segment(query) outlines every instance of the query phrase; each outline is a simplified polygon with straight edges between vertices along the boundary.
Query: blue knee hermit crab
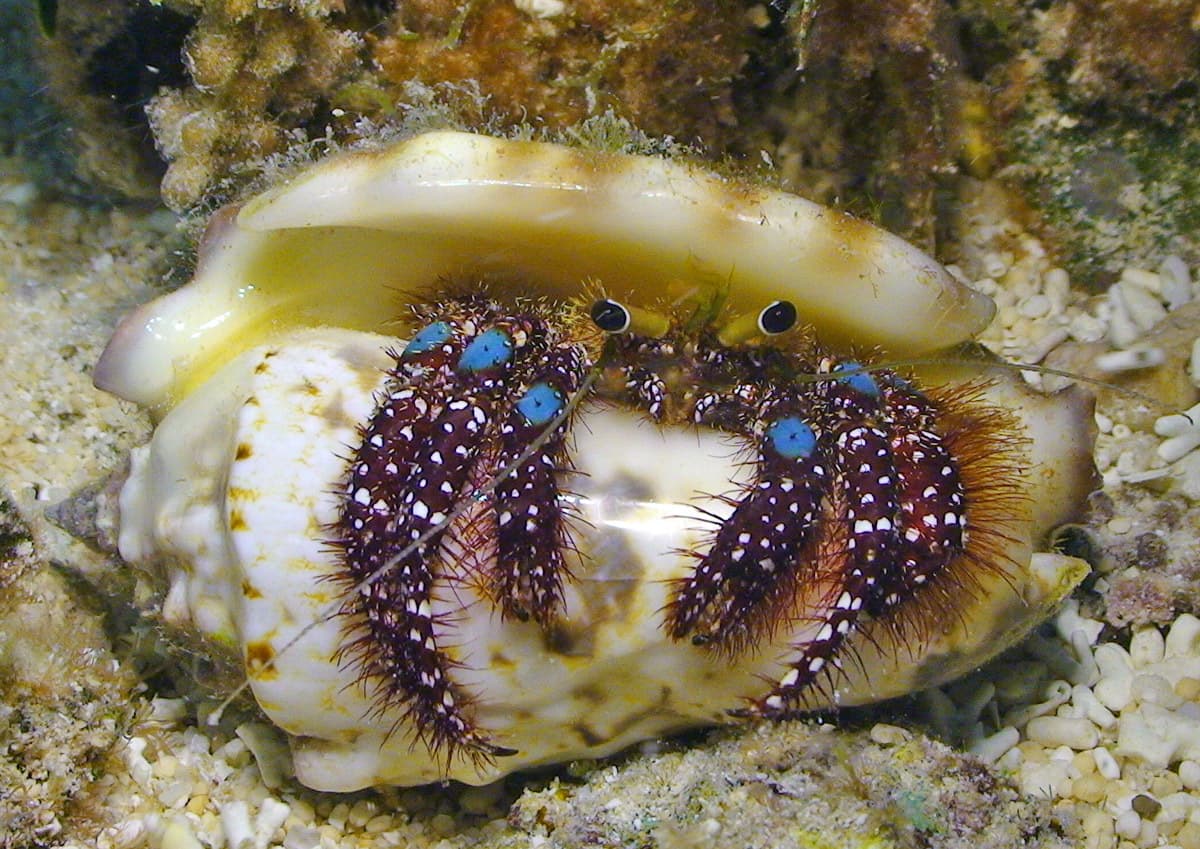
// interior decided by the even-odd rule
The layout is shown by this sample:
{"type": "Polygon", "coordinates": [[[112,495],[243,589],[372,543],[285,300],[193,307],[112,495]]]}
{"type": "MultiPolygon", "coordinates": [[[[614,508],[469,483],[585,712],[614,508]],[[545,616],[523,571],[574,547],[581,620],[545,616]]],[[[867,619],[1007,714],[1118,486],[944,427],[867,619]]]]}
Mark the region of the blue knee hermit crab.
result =
{"type": "Polygon", "coordinates": [[[477,784],[530,765],[609,753],[635,740],[735,714],[775,717],[886,698],[959,675],[1027,631],[1083,576],[1077,560],[1032,552],[1042,532],[1068,516],[1090,481],[1089,405],[1077,395],[1035,396],[1006,374],[982,384],[949,369],[916,377],[862,366],[842,352],[848,342],[906,356],[968,339],[990,318],[990,305],[903,241],[792,196],[730,181],[677,162],[437,132],[378,151],[337,157],[213,220],[192,283],[138,310],[121,324],[95,371],[96,385],[147,406],[159,420],[151,443],[135,451],[120,493],[119,552],[166,582],[161,618],[239,655],[259,705],[290,736],[298,778],[324,790],[455,778],[477,784]]]}

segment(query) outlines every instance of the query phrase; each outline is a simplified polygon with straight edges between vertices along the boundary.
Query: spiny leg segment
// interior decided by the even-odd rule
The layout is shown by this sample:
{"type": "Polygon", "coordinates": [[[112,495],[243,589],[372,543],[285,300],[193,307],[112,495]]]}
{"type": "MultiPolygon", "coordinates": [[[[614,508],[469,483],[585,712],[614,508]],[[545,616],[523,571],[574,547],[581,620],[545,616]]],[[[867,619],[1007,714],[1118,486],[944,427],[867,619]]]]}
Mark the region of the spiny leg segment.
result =
{"type": "MultiPolygon", "coordinates": [[[[812,636],[796,644],[786,672],[769,693],[738,714],[781,717],[802,712],[806,694],[841,666],[850,635],[881,620],[899,639],[924,639],[929,629],[928,611],[969,581],[953,581],[941,594],[921,595],[954,563],[968,554],[968,494],[960,467],[939,430],[939,407],[911,384],[884,368],[875,377],[857,363],[821,359],[818,370],[829,377],[813,383],[797,383],[791,376],[813,371],[808,360],[773,346],[742,346],[730,330],[740,319],[715,334],[672,344],[633,337],[622,342],[624,351],[640,352],[673,348],[678,358],[658,365],[690,376],[694,385],[724,388],[686,393],[682,402],[672,396],[654,367],[632,356],[624,367],[627,397],[658,420],[667,404],[689,408],[692,420],[734,433],[750,441],[756,452],[754,479],[737,496],[724,498],[734,511],[721,522],[690,573],[678,582],[665,612],[665,627],[671,638],[684,639],[734,658],[770,637],[778,625],[797,621],[797,610],[808,609],[812,636]]],[[[792,306],[776,303],[760,314],[756,328],[762,336],[788,328],[796,317],[792,306]]],[[[984,571],[1004,569],[984,554],[970,559],[984,571]]]]}
{"type": "Polygon", "coordinates": [[[827,464],[818,449],[817,436],[805,417],[798,393],[781,387],[760,404],[738,414],[729,407],[746,405],[748,391],[726,397],[725,402],[701,398],[696,411],[701,423],[718,417],[726,421],[745,419],[751,411],[758,418],[758,454],[755,479],[734,504],[734,513],[720,525],[692,573],[679,583],[667,611],[667,631],[676,640],[691,634],[692,641],[734,655],[753,645],[779,618],[771,612],[793,601],[802,572],[794,565],[812,556],[816,537],[816,519],[828,481],[827,464]]]}
{"type": "MultiPolygon", "coordinates": [[[[938,605],[949,590],[922,607],[927,588],[939,586],[944,571],[969,552],[968,493],[960,467],[938,427],[941,412],[934,401],[887,369],[871,375],[856,362],[837,364],[826,357],[817,368],[829,378],[806,387],[790,386],[797,400],[785,419],[765,404],[752,431],[744,422],[745,412],[729,416],[728,409],[744,407],[744,386],[723,397],[701,396],[696,405],[697,417],[714,416],[729,430],[754,439],[760,452],[755,475],[690,575],[681,581],[667,613],[668,633],[736,655],[787,618],[789,607],[810,609],[810,638],[796,644],[787,671],[768,693],[734,714],[780,718],[802,713],[806,695],[842,664],[850,635],[879,621],[901,639],[924,639],[929,629],[927,610],[938,605]],[[794,465],[786,477],[773,470],[783,421],[796,432],[804,427],[803,449],[788,458],[794,465]],[[773,511],[784,498],[796,499],[799,490],[804,496],[787,519],[775,523],[773,511]],[[771,553],[756,562],[757,575],[742,566],[745,547],[771,553]]],[[[1003,569],[998,564],[976,557],[979,569],[1003,569]]],[[[777,382],[768,397],[781,390],[777,382]]]]}
{"type": "MultiPolygon", "coordinates": [[[[823,379],[809,382],[796,376],[814,371],[812,356],[785,345],[744,343],[786,331],[796,320],[795,308],[783,301],[718,329],[644,316],[635,322],[620,304],[605,300],[593,306],[592,319],[609,337],[599,393],[663,423],[696,422],[733,433],[754,448],[753,481],[727,501],[732,507],[689,574],[678,581],[664,617],[667,633],[735,659],[771,637],[777,627],[808,621],[810,637],[794,645],[787,671],[768,694],[737,714],[784,718],[803,710],[808,693],[842,664],[850,634],[881,622],[901,639],[924,639],[930,618],[921,609],[938,609],[959,584],[941,577],[964,558],[985,569],[999,569],[967,531],[979,486],[967,486],[953,443],[940,429],[948,408],[891,372],[819,359],[823,379]]],[[[363,589],[346,607],[363,629],[346,651],[359,662],[363,677],[378,681],[377,710],[400,707],[432,751],[484,760],[510,751],[492,743],[472,721],[471,697],[451,680],[453,663],[437,640],[452,626],[435,615],[436,587],[462,578],[446,553],[476,547],[481,573],[472,577],[501,615],[551,628],[561,611],[572,543],[559,483],[571,467],[568,451],[570,418],[560,419],[598,357],[598,344],[549,307],[506,309],[482,297],[466,297],[415,310],[425,324],[401,354],[351,462],[335,544],[344,557],[346,582],[363,589]],[[467,521],[449,521],[484,481],[495,485],[467,521]]]]}
{"type": "Polygon", "coordinates": [[[547,425],[562,413],[572,395],[578,390],[589,363],[581,346],[570,345],[553,349],[536,368],[539,379],[528,385],[509,409],[499,428],[501,448],[491,467],[514,470],[493,492],[496,518],[495,569],[491,588],[503,614],[522,620],[532,619],[548,630],[563,605],[562,584],[570,575],[564,556],[571,546],[564,509],[559,502],[559,478],[570,469],[566,449],[571,420],[564,420],[533,454],[518,462],[534,440],[542,436],[547,425]]]}
{"type": "MultiPolygon", "coordinates": [[[[427,323],[398,355],[388,383],[353,455],[333,544],[343,557],[342,581],[360,589],[344,608],[363,628],[344,651],[376,685],[376,709],[382,712],[398,706],[431,751],[483,760],[512,752],[489,741],[471,719],[471,696],[451,680],[452,662],[437,639],[446,626],[433,611],[435,585],[455,577],[446,559],[447,550],[464,548],[452,516],[477,479],[493,477],[504,462],[514,465],[580,384],[589,361],[581,346],[564,342],[537,310],[510,312],[483,298],[469,296],[416,311],[427,323]]],[[[485,506],[498,526],[496,572],[484,579],[495,586],[502,611],[516,615],[529,611],[539,623],[550,623],[561,604],[563,553],[570,545],[559,504],[556,472],[565,467],[565,425],[522,463],[516,464],[485,506]]]]}

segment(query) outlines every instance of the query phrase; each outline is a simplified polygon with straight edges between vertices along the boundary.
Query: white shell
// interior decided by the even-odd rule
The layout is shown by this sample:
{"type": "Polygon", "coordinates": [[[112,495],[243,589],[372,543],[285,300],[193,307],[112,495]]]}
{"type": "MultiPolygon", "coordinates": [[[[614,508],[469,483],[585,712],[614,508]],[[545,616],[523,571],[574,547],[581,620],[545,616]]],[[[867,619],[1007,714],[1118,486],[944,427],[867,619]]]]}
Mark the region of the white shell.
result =
{"type": "MultiPolygon", "coordinates": [[[[778,298],[791,298],[826,341],[883,346],[912,354],[967,339],[988,323],[992,302],[958,284],[927,256],[881,230],[789,195],[741,185],[681,163],[437,132],[383,150],[336,157],[211,222],[192,283],[141,308],[121,323],[95,371],[96,385],[149,407],[161,420],[150,444],[136,451],[121,497],[120,550],[126,561],[162,565],[169,585],[162,616],[242,655],[259,705],[290,735],[299,780],[315,788],[346,791],[377,783],[408,785],[448,778],[483,784],[517,768],[613,752],[639,739],[725,718],[725,712],[784,674],[789,643],[805,639],[802,614],[757,653],[731,664],[663,636],[661,612],[670,585],[693,561],[672,552],[693,544],[702,526],[696,508],[727,509],[698,493],[728,493],[739,472],[730,445],[713,433],[661,430],[629,413],[590,410],[575,431],[581,511],[593,528],[579,530],[579,545],[592,556],[567,588],[566,642],[551,648],[535,625],[504,622],[467,588],[441,590],[438,601],[456,623],[444,642],[462,666],[454,675],[477,698],[474,719],[497,743],[520,751],[485,767],[431,757],[391,715],[378,716],[352,665],[336,660],[347,622],[325,616],[338,602],[339,585],[325,578],[338,567],[325,541],[356,428],[369,414],[395,339],[385,336],[404,301],[436,289],[440,278],[489,279],[497,291],[575,297],[590,278],[611,294],[644,305],[690,293],[710,297],[727,285],[734,305],[752,311],[778,298]]],[[[1079,560],[1031,553],[1034,541],[1076,504],[1090,462],[1087,405],[1032,395],[1009,376],[989,390],[993,404],[1017,411],[1030,435],[1027,505],[1008,527],[1013,575],[982,579],[981,593],[917,655],[862,640],[830,700],[849,705],[909,692],[965,672],[1038,623],[1087,571],[1079,560]]]]}
{"type": "MultiPolygon", "coordinates": [[[[712,433],[657,429],[633,413],[591,410],[576,431],[580,509],[592,528],[579,528],[577,540],[590,557],[568,589],[564,643],[551,650],[536,625],[506,622],[466,588],[440,590],[440,605],[458,624],[443,640],[463,666],[455,675],[477,698],[476,719],[500,744],[520,751],[480,771],[460,760],[450,766],[428,756],[393,715],[372,715],[369,692],[357,684],[354,666],[334,659],[348,624],[341,617],[320,621],[338,599],[339,585],[324,579],[338,567],[324,539],[336,513],[336,496],[356,424],[369,415],[394,339],[332,328],[298,332],[237,357],[159,423],[151,444],[137,451],[121,499],[120,553],[132,562],[169,558],[171,587],[163,614],[170,623],[195,628],[243,654],[255,697],[274,722],[290,734],[298,779],[317,789],[346,791],[378,783],[411,785],[447,778],[482,784],[518,768],[610,753],[643,738],[720,720],[744,698],[766,694],[761,676],[780,678],[789,643],[805,638],[805,628],[782,629],[774,643],[732,665],[663,634],[661,614],[671,579],[680,577],[693,561],[674,552],[693,544],[704,525],[694,506],[725,509],[697,493],[726,493],[739,473],[728,441],[712,433]],[[321,622],[294,645],[284,647],[311,622],[321,622]]],[[[916,658],[859,641],[860,669],[851,664],[832,701],[847,706],[897,695],[961,674],[1010,643],[1043,617],[1086,572],[1086,566],[1068,558],[1029,554],[1035,515],[1053,522],[1054,485],[1070,474],[1069,463],[1044,455],[1039,443],[1030,477],[1037,499],[1011,529],[1018,540],[1008,552],[1016,563],[1031,564],[1006,580],[987,579],[980,599],[916,658]]],[[[1048,438],[1079,431],[1073,412],[1008,384],[993,390],[998,404],[1033,403],[1029,413],[1048,438]]]]}
{"type": "Polygon", "coordinates": [[[995,309],[989,298],[960,284],[935,261],[906,242],[865,222],[792,195],[721,178],[692,165],[649,157],[609,155],[544,143],[511,141],[464,133],[439,132],[418,136],[387,149],[336,156],[234,210],[219,212],[209,226],[194,281],[123,320],[94,372],[96,386],[160,412],[177,402],[245,346],[240,339],[320,323],[384,333],[404,299],[418,298],[445,279],[494,279],[523,293],[577,297],[583,281],[598,281],[609,295],[646,306],[701,288],[728,287],[733,306],[752,312],[779,298],[791,299],[828,346],[853,342],[907,356],[969,340],[987,325],[995,309]],[[352,278],[357,297],[345,297],[352,278]]]}

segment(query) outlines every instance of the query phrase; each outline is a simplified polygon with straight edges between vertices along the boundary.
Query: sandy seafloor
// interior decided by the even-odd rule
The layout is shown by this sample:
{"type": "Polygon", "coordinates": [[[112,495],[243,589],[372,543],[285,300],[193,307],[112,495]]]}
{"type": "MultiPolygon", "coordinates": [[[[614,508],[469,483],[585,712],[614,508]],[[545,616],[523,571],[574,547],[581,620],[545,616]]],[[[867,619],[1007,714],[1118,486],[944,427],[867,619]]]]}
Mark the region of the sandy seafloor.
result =
{"type": "MultiPolygon", "coordinates": [[[[1149,609],[1157,602],[1138,575],[1196,557],[1200,463],[1194,450],[1168,466],[1160,456],[1156,420],[1195,400],[1184,366],[1195,362],[1196,307],[1167,302],[1200,293],[1178,260],[1126,274],[1139,341],[1163,349],[1168,363],[1135,386],[1166,400],[1153,406],[1119,393],[1101,393],[1097,457],[1105,481],[1092,538],[1104,575],[1088,583],[1057,621],[1016,655],[965,682],[870,715],[850,714],[844,721],[721,731],[650,743],[623,757],[508,779],[486,788],[436,787],[336,795],[310,792],[291,780],[269,732],[252,714],[232,712],[218,729],[197,729],[197,705],[179,698],[154,661],[147,630],[104,601],[124,588],[119,567],[46,522],[44,509],[108,473],[150,432],[145,415],[91,387],[90,370],[118,317],[155,294],[178,240],[169,213],[108,210],[45,200],[21,176],[21,162],[8,162],[0,209],[0,651],[0,846],[198,847],[437,846],[740,846],[812,847],[974,846],[1200,847],[1200,623],[1186,615],[1157,627],[1136,626],[1137,600],[1126,599],[1135,627],[1115,630],[1086,615],[1097,595],[1121,578],[1149,609]],[[939,729],[978,757],[927,739],[920,729],[939,729]],[[1171,326],[1163,332],[1148,327],[1170,310],[1171,326]]],[[[1102,340],[1063,359],[1067,368],[1095,360],[1115,306],[1075,291],[1035,237],[981,202],[964,253],[983,274],[968,274],[1001,302],[1000,316],[984,338],[1013,359],[1039,359],[1052,341],[1102,340]]]]}

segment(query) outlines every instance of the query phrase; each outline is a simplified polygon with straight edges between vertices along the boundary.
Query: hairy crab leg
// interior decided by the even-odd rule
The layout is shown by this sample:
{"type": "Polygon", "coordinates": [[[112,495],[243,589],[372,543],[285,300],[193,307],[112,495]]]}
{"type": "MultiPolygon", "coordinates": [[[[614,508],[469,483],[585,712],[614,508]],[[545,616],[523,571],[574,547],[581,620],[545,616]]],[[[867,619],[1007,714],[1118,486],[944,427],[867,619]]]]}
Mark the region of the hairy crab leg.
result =
{"type": "Polygon", "coordinates": [[[546,426],[562,413],[572,395],[579,390],[590,363],[582,346],[568,345],[553,350],[532,370],[536,380],[528,385],[500,423],[501,448],[493,464],[495,468],[512,470],[508,477],[497,486],[493,494],[496,520],[495,565],[491,578],[491,595],[498,600],[502,614],[524,620],[531,618],[545,629],[550,627],[563,606],[562,583],[569,574],[563,554],[572,548],[566,522],[567,516],[560,498],[559,477],[568,468],[567,439],[572,419],[564,419],[538,449],[518,463],[533,441],[543,436],[546,426]]]}
{"type": "MultiPolygon", "coordinates": [[[[890,576],[895,574],[900,535],[900,504],[895,489],[897,475],[892,456],[890,433],[881,426],[880,393],[877,382],[865,372],[831,379],[814,395],[824,409],[825,429],[832,443],[831,458],[845,511],[846,535],[843,551],[823,552],[821,572],[832,572],[833,583],[822,602],[818,633],[810,640],[797,646],[800,655],[789,662],[790,670],[766,696],[753,703],[746,713],[780,718],[794,711],[798,699],[818,678],[830,663],[840,666],[839,653],[867,608],[871,608],[890,576]]],[[[857,364],[847,363],[844,368],[858,368],[857,364]]],[[[825,533],[838,531],[828,526],[825,533]]],[[[827,360],[821,370],[830,369],[827,360]]]]}
{"type": "Polygon", "coordinates": [[[391,394],[404,400],[399,410],[386,399],[363,433],[363,448],[352,464],[342,518],[368,542],[342,542],[349,577],[359,580],[378,574],[348,611],[365,613],[368,634],[352,643],[352,653],[361,659],[365,676],[386,678],[388,685],[379,688],[381,711],[393,703],[402,704],[419,737],[428,739],[431,750],[444,749],[450,758],[460,748],[473,758],[488,758],[509,751],[489,743],[468,715],[469,698],[450,679],[451,662],[437,642],[432,602],[442,547],[451,531],[447,519],[470,481],[472,470],[495,415],[493,393],[502,392],[517,349],[530,344],[529,326],[519,321],[496,320],[480,332],[482,321],[492,317],[466,306],[467,318],[430,323],[398,358],[397,374],[411,377],[414,386],[391,394]],[[391,457],[394,474],[374,467],[366,458],[390,444],[383,436],[397,430],[397,417],[407,415],[411,424],[402,457],[391,457]],[[451,371],[476,389],[454,393],[448,377],[451,371]],[[392,565],[393,554],[419,538],[425,541],[392,565]]]}
{"type": "MultiPolygon", "coordinates": [[[[762,432],[756,475],[730,517],[720,524],[709,548],[690,575],[680,581],[667,612],[666,629],[675,640],[693,634],[692,640],[736,655],[776,622],[776,602],[787,603],[803,576],[793,567],[815,541],[816,518],[830,478],[816,435],[801,413],[804,405],[799,393],[788,391],[770,394],[761,407],[762,432]]],[[[717,411],[728,405],[704,405],[702,409],[717,411]]],[[[728,395],[728,404],[736,404],[736,395],[728,395]]]]}
{"type": "Polygon", "coordinates": [[[931,401],[894,375],[886,375],[882,382],[885,402],[891,424],[893,459],[897,474],[902,530],[897,580],[889,584],[888,592],[878,598],[872,614],[878,616],[895,608],[933,580],[965,549],[967,537],[967,497],[962,478],[942,436],[935,429],[937,412],[931,401]]]}

